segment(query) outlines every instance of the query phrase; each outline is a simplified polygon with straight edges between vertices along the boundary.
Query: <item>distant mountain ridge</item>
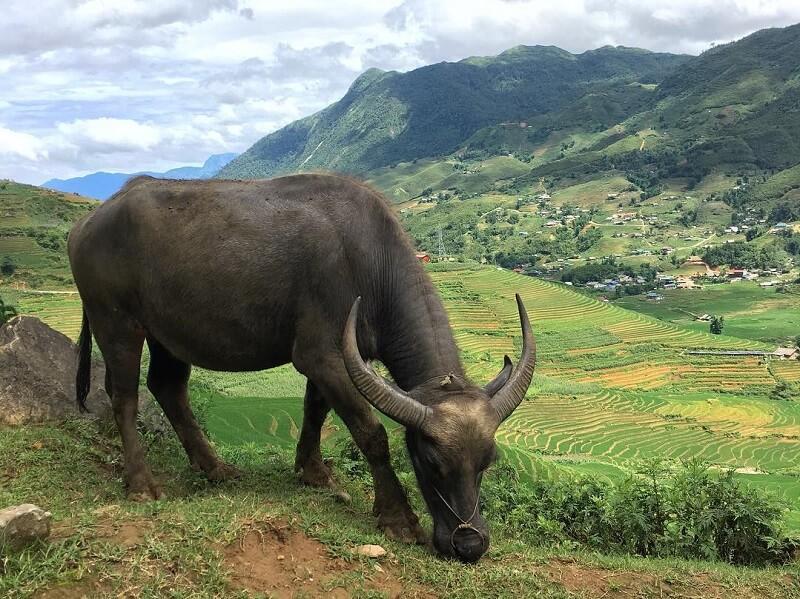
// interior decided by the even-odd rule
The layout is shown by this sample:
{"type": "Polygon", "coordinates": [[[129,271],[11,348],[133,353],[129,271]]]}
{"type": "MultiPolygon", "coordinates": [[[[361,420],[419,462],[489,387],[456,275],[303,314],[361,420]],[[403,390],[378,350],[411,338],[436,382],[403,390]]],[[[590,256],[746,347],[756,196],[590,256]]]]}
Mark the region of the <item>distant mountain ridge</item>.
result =
{"type": "Polygon", "coordinates": [[[401,73],[370,69],[357,78],[342,99],[317,113],[297,121],[263,138],[223,169],[218,176],[241,178],[267,177],[299,170],[327,169],[357,173],[423,157],[441,155],[455,151],[480,129],[505,122],[520,121],[561,110],[593,90],[617,82],[657,83],[690,57],[622,47],[606,47],[576,55],[552,46],[518,46],[493,57],[474,57],[453,63],[444,62],[401,73]]]}
{"type": "MultiPolygon", "coordinates": [[[[325,170],[345,172],[380,181],[388,168],[417,161],[456,160],[464,172],[476,172],[469,162],[495,156],[512,156],[530,165],[529,173],[503,173],[497,180],[515,180],[521,190],[547,177],[553,180],[624,171],[650,180],[648,190],[676,176],[695,183],[719,169],[767,177],[800,164],[800,25],[758,31],[742,39],[710,49],[698,56],[681,56],[623,47],[605,47],[575,55],[553,46],[518,46],[493,57],[470,57],[459,62],[433,64],[403,74],[370,69],[357,78],[340,101],[264,137],[219,172],[219,177],[260,178],[295,172],[325,170]]],[[[411,197],[401,185],[392,194],[396,200],[411,197]]],[[[792,178],[782,189],[800,184],[792,178]]]]}
{"type": "Polygon", "coordinates": [[[202,166],[189,166],[179,167],[163,172],[144,171],[133,173],[117,173],[99,172],[79,177],[64,179],[52,179],[43,183],[42,187],[70,193],[74,193],[101,200],[106,200],[119,190],[127,180],[136,175],[148,175],[159,178],[174,179],[199,179],[210,178],[217,174],[221,169],[238,155],[234,153],[224,153],[210,156],[202,166]]]}

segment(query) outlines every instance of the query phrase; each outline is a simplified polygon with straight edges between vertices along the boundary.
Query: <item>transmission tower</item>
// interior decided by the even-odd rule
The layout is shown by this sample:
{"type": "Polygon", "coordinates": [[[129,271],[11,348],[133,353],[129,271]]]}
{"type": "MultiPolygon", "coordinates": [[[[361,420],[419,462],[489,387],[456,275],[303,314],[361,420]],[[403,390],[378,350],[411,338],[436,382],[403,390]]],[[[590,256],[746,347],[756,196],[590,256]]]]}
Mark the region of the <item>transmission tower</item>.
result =
{"type": "Polygon", "coordinates": [[[439,225],[438,232],[438,261],[444,261],[446,257],[445,246],[444,248],[442,227],[439,225]]]}

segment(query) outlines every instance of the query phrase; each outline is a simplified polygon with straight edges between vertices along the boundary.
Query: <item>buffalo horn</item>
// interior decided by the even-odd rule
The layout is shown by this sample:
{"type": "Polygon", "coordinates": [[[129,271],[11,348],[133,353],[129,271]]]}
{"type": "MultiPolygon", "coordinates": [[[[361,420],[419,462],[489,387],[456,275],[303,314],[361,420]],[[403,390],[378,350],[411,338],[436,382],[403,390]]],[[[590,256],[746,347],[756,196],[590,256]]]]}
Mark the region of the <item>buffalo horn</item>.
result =
{"type": "Polygon", "coordinates": [[[358,391],[376,408],[389,417],[408,428],[420,429],[432,410],[391,385],[367,365],[362,358],[358,346],[356,328],[361,297],[357,297],[353,304],[346,323],[343,338],[342,349],[345,366],[352,382],[358,391]]]}

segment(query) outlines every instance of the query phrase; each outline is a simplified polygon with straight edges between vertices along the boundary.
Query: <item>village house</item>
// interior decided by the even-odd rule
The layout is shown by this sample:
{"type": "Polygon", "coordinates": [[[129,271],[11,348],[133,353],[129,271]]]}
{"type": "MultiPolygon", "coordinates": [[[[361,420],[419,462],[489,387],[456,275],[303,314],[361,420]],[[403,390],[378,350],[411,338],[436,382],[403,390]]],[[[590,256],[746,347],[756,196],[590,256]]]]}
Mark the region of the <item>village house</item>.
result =
{"type": "Polygon", "coordinates": [[[691,278],[684,276],[680,276],[675,279],[676,285],[678,289],[696,289],[701,288],[691,280],[691,278]]]}
{"type": "Polygon", "coordinates": [[[796,360],[800,359],[800,350],[796,347],[792,348],[786,347],[779,347],[773,352],[773,356],[778,358],[782,360],[791,359],[796,360]]]}
{"type": "Polygon", "coordinates": [[[784,222],[778,222],[768,231],[773,234],[778,233],[779,233],[790,228],[790,225],[784,222]]]}
{"type": "Polygon", "coordinates": [[[431,261],[429,254],[422,252],[417,252],[415,255],[418,260],[423,263],[430,263],[431,261]]]}

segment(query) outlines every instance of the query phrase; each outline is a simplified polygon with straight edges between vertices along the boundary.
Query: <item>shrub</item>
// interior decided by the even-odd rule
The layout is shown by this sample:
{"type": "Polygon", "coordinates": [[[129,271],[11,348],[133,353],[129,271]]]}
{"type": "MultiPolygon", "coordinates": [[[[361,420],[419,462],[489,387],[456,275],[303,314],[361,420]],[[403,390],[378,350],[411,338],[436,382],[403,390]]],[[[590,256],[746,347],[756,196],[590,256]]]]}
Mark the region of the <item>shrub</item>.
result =
{"type": "Polygon", "coordinates": [[[17,310],[12,306],[5,303],[0,297],[0,326],[12,318],[17,315],[17,310]]]}
{"type": "Polygon", "coordinates": [[[12,256],[5,255],[0,263],[0,273],[4,276],[10,277],[16,272],[17,266],[16,262],[12,256]]]}
{"type": "MultiPolygon", "coordinates": [[[[699,461],[690,461],[673,468],[658,460],[644,463],[639,470],[616,484],[593,476],[563,477],[556,480],[522,480],[517,469],[501,459],[484,477],[481,494],[481,509],[488,521],[507,535],[530,544],[556,544],[570,547],[581,546],[600,551],[652,556],[720,560],[735,564],[762,565],[787,562],[800,543],[783,532],[783,505],[772,496],[738,482],[733,471],[718,471],[699,461]]],[[[372,482],[368,467],[352,441],[348,438],[339,442],[336,466],[352,480],[364,486],[372,482]]],[[[389,435],[394,467],[417,504],[421,505],[401,435],[389,435]]]]}
{"type": "Polygon", "coordinates": [[[710,323],[710,333],[718,335],[722,334],[724,326],[724,317],[720,316],[712,316],[710,323]]]}

